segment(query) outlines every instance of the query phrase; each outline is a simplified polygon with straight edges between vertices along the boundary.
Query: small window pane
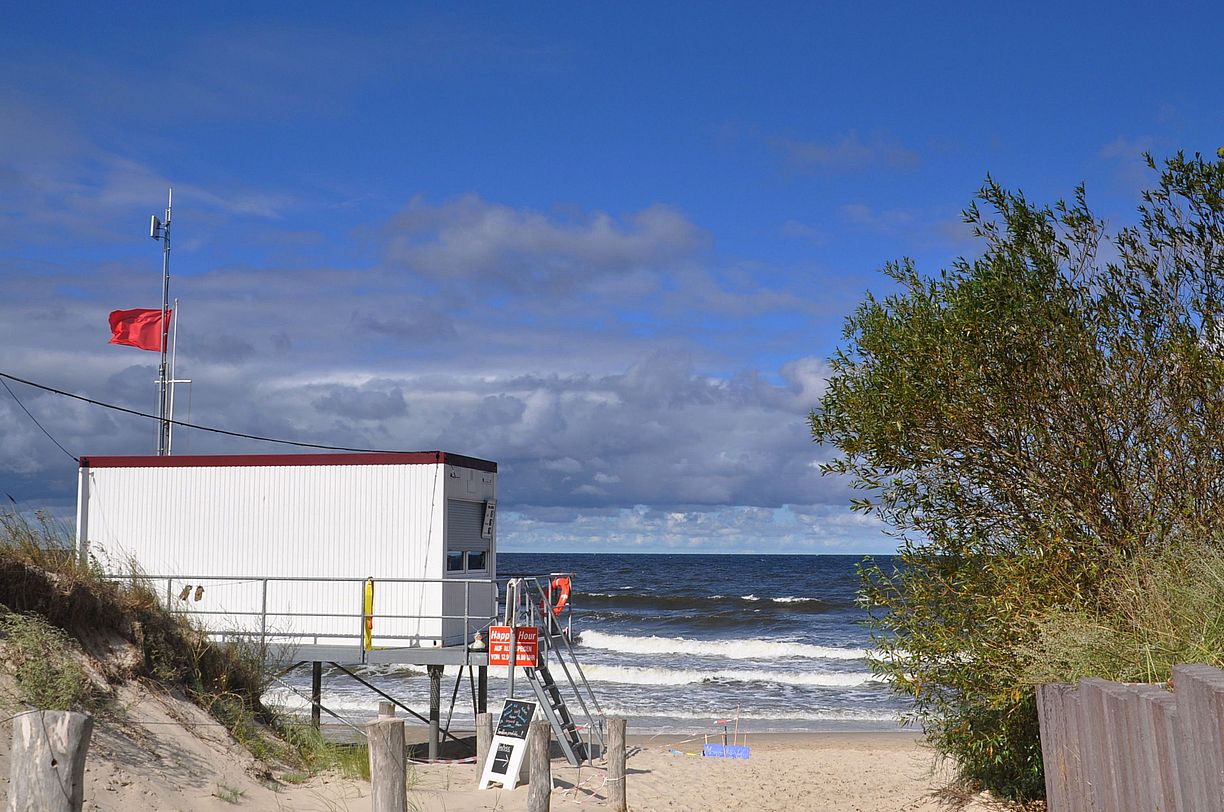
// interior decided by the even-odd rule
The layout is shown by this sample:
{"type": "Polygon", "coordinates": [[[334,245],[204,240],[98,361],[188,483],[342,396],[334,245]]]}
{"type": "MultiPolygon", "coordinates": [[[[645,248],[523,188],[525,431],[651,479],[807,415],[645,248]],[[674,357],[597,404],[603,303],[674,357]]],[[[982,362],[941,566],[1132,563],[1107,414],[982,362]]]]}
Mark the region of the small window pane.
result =
{"type": "Polygon", "coordinates": [[[484,570],[486,567],[486,559],[487,553],[483,551],[469,551],[467,554],[467,569],[470,571],[484,570]]]}
{"type": "Polygon", "coordinates": [[[464,552],[447,552],[446,569],[449,572],[461,572],[464,568],[464,552]]]}

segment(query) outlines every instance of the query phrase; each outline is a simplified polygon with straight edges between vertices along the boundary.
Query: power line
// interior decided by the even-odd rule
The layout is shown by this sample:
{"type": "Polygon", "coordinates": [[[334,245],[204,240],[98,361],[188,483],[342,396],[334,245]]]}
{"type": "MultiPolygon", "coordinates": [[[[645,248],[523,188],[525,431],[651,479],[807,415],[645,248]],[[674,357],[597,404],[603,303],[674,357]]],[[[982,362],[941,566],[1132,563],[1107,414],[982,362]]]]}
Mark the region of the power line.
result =
{"type": "MultiPolygon", "coordinates": [[[[175,420],[168,420],[174,425],[227,436],[306,448],[364,453],[404,453],[396,450],[344,447],[272,438],[232,431],[175,420]]],[[[103,402],[41,384],[0,371],[0,378],[5,378],[38,389],[104,408],[135,416],[153,420],[160,420],[158,416],[103,402]]],[[[12,391],[5,383],[5,387],[12,395],[12,391]]],[[[77,458],[65,450],[73,459],[77,458]]]]}
{"type": "Polygon", "coordinates": [[[2,384],[6,390],[17,404],[43,433],[62,451],[75,461],[79,462],[79,458],[63,447],[31,413],[11,389],[6,381],[0,379],[0,384],[2,384]]]}

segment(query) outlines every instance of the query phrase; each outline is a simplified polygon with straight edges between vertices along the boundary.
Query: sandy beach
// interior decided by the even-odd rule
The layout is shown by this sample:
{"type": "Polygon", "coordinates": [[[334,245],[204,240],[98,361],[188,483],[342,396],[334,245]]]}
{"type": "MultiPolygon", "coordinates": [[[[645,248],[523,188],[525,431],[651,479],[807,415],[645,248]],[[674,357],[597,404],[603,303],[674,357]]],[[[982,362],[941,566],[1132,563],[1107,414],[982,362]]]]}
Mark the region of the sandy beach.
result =
{"type": "MultiPolygon", "coordinates": [[[[935,794],[947,781],[946,773],[936,770],[935,756],[914,733],[755,734],[748,737],[749,760],[702,758],[702,738],[629,735],[626,788],[629,808],[635,812],[698,810],[825,810],[843,812],[933,812],[941,808],[935,794]]],[[[369,782],[327,774],[299,784],[288,783],[284,774],[269,773],[198,707],[129,683],[116,692],[123,714],[99,719],[92,739],[86,776],[85,809],[126,812],[138,809],[209,811],[241,809],[367,812],[371,807],[369,782]]],[[[471,761],[412,765],[408,808],[422,812],[453,812],[465,810],[526,811],[529,788],[477,790],[477,767],[471,761]]],[[[595,810],[608,808],[603,764],[571,768],[554,747],[552,808],[556,810],[595,810]]],[[[408,730],[409,741],[422,741],[425,729],[414,727],[408,730]]],[[[0,757],[7,761],[8,737],[0,737],[0,757]]],[[[8,789],[5,769],[0,789],[8,789]]]]}
{"type": "MultiPolygon", "coordinates": [[[[936,770],[934,754],[913,733],[840,733],[832,734],[762,734],[749,737],[750,758],[746,760],[701,757],[703,740],[670,736],[630,737],[627,764],[627,796],[629,808],[638,812],[698,810],[831,810],[850,812],[916,812],[941,809],[934,794],[946,781],[946,775],[936,770]]],[[[447,765],[416,765],[411,800],[419,810],[526,810],[528,788],[472,790],[477,776],[473,764],[447,765]]],[[[607,794],[604,769],[599,765],[575,769],[554,756],[552,809],[576,810],[605,808],[607,794]]]]}

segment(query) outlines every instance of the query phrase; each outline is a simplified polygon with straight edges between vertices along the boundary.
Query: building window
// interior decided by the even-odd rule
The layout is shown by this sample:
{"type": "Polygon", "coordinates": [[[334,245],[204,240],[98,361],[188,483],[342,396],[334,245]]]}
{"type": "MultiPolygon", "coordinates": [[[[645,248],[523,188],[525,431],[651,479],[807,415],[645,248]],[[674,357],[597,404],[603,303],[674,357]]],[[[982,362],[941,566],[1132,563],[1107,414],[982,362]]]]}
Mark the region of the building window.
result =
{"type": "Polygon", "coordinates": [[[486,503],[482,501],[473,501],[457,499],[447,499],[446,570],[447,575],[480,577],[488,574],[488,560],[493,540],[483,537],[482,532],[486,514],[486,503]]]}

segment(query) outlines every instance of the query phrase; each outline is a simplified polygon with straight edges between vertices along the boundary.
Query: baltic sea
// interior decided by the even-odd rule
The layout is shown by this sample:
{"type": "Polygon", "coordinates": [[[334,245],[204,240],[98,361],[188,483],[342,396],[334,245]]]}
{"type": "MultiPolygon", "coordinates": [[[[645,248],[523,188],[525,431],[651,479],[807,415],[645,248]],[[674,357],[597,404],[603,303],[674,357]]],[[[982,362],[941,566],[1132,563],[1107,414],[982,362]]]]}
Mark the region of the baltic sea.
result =
{"type": "MultiPolygon", "coordinates": [[[[538,554],[499,553],[499,577],[573,573],[572,620],[577,656],[606,714],[626,717],[636,733],[684,733],[721,731],[715,720],[738,720],[740,732],[807,732],[897,729],[903,703],[869,673],[870,631],[864,624],[865,612],[856,602],[858,556],[538,554]]],[[[428,682],[420,669],[398,667],[366,671],[366,677],[421,713],[428,708],[428,682]]],[[[341,676],[327,678],[323,703],[345,716],[363,718],[379,697],[341,676]]],[[[444,716],[451,694],[457,695],[456,726],[470,726],[470,680],[448,669],[443,684],[444,716]]],[[[489,709],[505,696],[504,669],[490,669],[489,709]]],[[[282,689],[274,689],[267,698],[301,712],[301,700],[282,689]]],[[[304,688],[307,677],[299,671],[291,678],[295,687],[304,688]]]]}

